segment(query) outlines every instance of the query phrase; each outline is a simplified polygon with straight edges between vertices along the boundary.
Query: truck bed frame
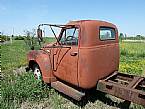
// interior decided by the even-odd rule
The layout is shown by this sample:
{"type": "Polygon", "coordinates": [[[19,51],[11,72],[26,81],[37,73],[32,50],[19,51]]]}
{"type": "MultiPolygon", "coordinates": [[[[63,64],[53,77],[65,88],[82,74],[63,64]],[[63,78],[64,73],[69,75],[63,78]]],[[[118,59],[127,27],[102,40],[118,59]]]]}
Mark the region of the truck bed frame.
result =
{"type": "Polygon", "coordinates": [[[115,72],[108,77],[104,79],[98,81],[97,86],[97,90],[110,94],[122,99],[129,101],[145,106],[145,78],[143,77],[142,77],[131,75],[120,73],[117,71],[115,72]]]}

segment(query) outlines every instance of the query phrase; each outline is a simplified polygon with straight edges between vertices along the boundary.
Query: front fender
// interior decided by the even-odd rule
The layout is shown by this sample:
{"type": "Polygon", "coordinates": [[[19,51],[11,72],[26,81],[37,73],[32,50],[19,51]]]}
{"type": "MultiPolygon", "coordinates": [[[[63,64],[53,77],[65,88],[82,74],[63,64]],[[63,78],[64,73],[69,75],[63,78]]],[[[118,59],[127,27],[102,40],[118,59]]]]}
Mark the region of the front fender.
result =
{"type": "Polygon", "coordinates": [[[50,83],[52,78],[54,78],[52,71],[53,73],[52,68],[52,66],[50,58],[50,55],[44,51],[42,50],[33,50],[29,52],[27,56],[29,64],[31,63],[29,62],[33,62],[32,61],[37,63],[39,66],[42,74],[42,78],[45,83],[50,83]]]}

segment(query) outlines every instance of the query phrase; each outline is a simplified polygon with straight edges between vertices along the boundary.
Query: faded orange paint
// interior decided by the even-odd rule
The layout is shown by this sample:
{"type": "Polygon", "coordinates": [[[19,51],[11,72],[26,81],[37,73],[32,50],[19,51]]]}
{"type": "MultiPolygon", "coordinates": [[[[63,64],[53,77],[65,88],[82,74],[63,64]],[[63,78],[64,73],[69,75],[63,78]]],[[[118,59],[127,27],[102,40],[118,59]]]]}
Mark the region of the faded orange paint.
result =
{"type": "MultiPolygon", "coordinates": [[[[69,25],[73,25],[78,28],[79,31],[78,46],[76,45],[71,46],[61,45],[57,43],[53,44],[49,44],[47,45],[39,51],[31,51],[28,56],[28,59],[36,61],[39,65],[41,70],[44,82],[49,83],[51,82],[50,78],[56,78],[78,87],[85,88],[83,89],[88,89],[96,86],[98,80],[104,78],[109,75],[115,71],[117,71],[119,66],[119,50],[118,35],[118,31],[115,25],[107,22],[94,20],[83,20],[79,21],[72,21],[66,24],[69,25]],[[113,40],[101,41],[99,37],[99,28],[102,27],[110,27],[115,29],[116,36],[115,40],[113,40]],[[49,54],[48,52],[49,49],[49,54]]],[[[61,38],[62,33],[61,32],[58,39],[62,39],[61,38]]]]}
{"type": "Polygon", "coordinates": [[[33,50],[28,53],[28,58],[29,62],[32,61],[36,62],[39,66],[42,73],[42,77],[44,82],[49,83],[50,83],[50,82],[55,80],[55,77],[53,75],[52,70],[53,72],[52,68],[51,59],[50,61],[51,57],[50,59],[50,54],[48,53],[44,50],[39,50],[35,51],[37,50],[33,50]]]}

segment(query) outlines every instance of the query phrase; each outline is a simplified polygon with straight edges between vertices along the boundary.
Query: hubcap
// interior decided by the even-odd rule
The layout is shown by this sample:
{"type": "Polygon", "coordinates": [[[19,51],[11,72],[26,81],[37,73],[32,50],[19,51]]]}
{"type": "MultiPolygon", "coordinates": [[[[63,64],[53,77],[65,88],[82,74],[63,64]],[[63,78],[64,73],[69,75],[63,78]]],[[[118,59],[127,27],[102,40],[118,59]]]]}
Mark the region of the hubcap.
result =
{"type": "Polygon", "coordinates": [[[41,73],[39,69],[37,68],[35,68],[34,72],[34,76],[37,80],[41,80],[41,73]]]}

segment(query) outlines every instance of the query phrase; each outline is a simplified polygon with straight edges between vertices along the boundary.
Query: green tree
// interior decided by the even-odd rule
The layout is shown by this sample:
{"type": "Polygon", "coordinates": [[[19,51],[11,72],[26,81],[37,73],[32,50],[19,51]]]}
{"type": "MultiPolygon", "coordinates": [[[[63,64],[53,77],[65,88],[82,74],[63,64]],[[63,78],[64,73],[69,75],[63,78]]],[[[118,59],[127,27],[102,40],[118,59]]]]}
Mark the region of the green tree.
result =
{"type": "Polygon", "coordinates": [[[124,38],[124,35],[125,34],[121,33],[119,35],[119,39],[121,42],[124,38]]]}

